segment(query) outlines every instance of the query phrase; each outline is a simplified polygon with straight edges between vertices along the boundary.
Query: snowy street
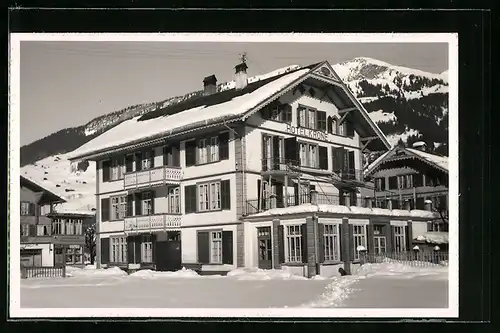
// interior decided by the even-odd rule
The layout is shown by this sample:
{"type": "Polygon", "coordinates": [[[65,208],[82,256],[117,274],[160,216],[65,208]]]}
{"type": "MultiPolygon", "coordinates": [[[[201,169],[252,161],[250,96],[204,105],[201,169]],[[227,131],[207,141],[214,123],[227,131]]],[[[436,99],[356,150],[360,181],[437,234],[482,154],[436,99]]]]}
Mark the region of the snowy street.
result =
{"type": "Polygon", "coordinates": [[[396,264],[386,264],[366,265],[352,276],[327,278],[316,277],[309,279],[281,271],[266,271],[247,269],[240,269],[230,272],[229,276],[198,276],[194,271],[162,272],[142,271],[129,275],[118,269],[99,270],[91,269],[73,269],[69,271],[72,276],[68,278],[38,279],[21,280],[21,307],[26,308],[181,308],[273,308],[296,307],[401,308],[448,308],[448,271],[446,267],[426,268],[414,268],[396,264]]]}

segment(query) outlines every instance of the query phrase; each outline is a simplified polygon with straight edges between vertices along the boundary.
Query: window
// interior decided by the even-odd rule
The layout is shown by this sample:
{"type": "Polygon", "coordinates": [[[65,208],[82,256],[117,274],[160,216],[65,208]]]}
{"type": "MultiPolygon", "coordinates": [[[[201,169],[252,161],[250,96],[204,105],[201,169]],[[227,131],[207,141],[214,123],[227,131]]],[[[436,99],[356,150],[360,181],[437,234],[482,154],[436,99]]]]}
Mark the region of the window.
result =
{"type": "Polygon", "coordinates": [[[153,160],[152,151],[144,151],[142,154],[141,169],[143,170],[147,170],[152,168],[153,164],[153,160]]]}
{"type": "Polygon", "coordinates": [[[221,209],[221,182],[213,182],[211,183],[207,183],[198,185],[198,195],[199,199],[198,204],[198,211],[204,211],[217,210],[221,209]]]}
{"type": "Polygon", "coordinates": [[[208,162],[208,158],[207,147],[206,139],[202,139],[198,141],[198,164],[203,164],[208,162]]]}
{"type": "Polygon", "coordinates": [[[405,227],[403,226],[394,226],[394,231],[395,241],[394,248],[396,252],[403,252],[406,250],[405,233],[405,227]]]}
{"type": "Polygon", "coordinates": [[[110,180],[114,181],[115,180],[123,179],[124,169],[124,167],[123,158],[115,158],[111,160],[110,171],[110,180]]]}
{"type": "Polygon", "coordinates": [[[65,234],[68,235],[74,235],[74,224],[73,219],[68,218],[65,222],[65,234]]]}
{"type": "Polygon", "coordinates": [[[152,249],[152,239],[151,235],[144,235],[142,240],[141,247],[141,262],[146,263],[151,263],[153,262],[152,249]]]}
{"type": "Polygon", "coordinates": [[[27,224],[22,224],[21,227],[21,235],[24,236],[29,236],[29,225],[27,224]]]}
{"type": "Polygon", "coordinates": [[[220,195],[220,183],[211,183],[210,186],[210,195],[211,205],[211,209],[214,210],[220,209],[221,198],[220,195]]]}
{"type": "Polygon", "coordinates": [[[38,225],[37,228],[37,236],[48,236],[49,234],[48,226],[46,225],[38,225]]]}
{"type": "Polygon", "coordinates": [[[307,127],[312,129],[316,129],[316,110],[308,110],[307,117],[308,115],[308,125],[307,127]]]}
{"type": "Polygon", "coordinates": [[[126,196],[121,196],[117,197],[112,197],[111,200],[111,208],[112,206],[111,215],[111,220],[119,220],[124,218],[126,214],[127,198],[126,196]]]}
{"type": "Polygon", "coordinates": [[[62,221],[59,219],[57,218],[53,220],[52,227],[52,234],[57,235],[61,235],[63,230],[64,225],[62,221]]]}
{"type": "Polygon", "coordinates": [[[151,215],[153,214],[152,199],[151,192],[149,191],[145,192],[142,192],[141,194],[142,210],[142,215],[151,215]]]}
{"type": "Polygon", "coordinates": [[[180,189],[177,187],[174,188],[172,187],[168,189],[168,201],[169,213],[174,214],[179,214],[180,212],[180,189]]]}
{"type": "Polygon", "coordinates": [[[354,260],[359,260],[360,257],[357,248],[359,246],[367,247],[366,242],[366,225],[353,225],[353,236],[354,256],[354,260]]]}
{"type": "Polygon", "coordinates": [[[116,263],[126,263],[127,261],[127,244],[126,237],[110,237],[111,249],[111,262],[116,263]]]}
{"type": "Polygon", "coordinates": [[[21,202],[21,210],[20,214],[23,216],[32,215],[34,215],[34,209],[32,209],[32,205],[34,205],[34,204],[27,202],[21,202]]]}
{"type": "Polygon", "coordinates": [[[297,262],[302,262],[302,238],[301,225],[291,225],[286,227],[285,250],[285,261],[290,263],[297,262]]]}
{"type": "Polygon", "coordinates": [[[81,219],[77,219],[76,221],[75,219],[75,235],[83,235],[83,221],[81,219]]]}
{"type": "Polygon", "coordinates": [[[339,224],[325,224],[324,227],[324,261],[340,261],[340,241],[339,224]]]}
{"type": "Polygon", "coordinates": [[[219,160],[219,140],[218,136],[216,136],[210,138],[210,162],[214,162],[219,160]]]}
{"type": "Polygon", "coordinates": [[[299,151],[300,165],[303,166],[313,168],[317,168],[319,167],[319,163],[318,146],[313,144],[301,143],[300,144],[300,153],[299,151]]]}
{"type": "Polygon", "coordinates": [[[317,111],[316,114],[317,119],[316,129],[319,131],[327,132],[327,123],[326,112],[322,111],[317,111]]]}
{"type": "Polygon", "coordinates": [[[385,178],[375,178],[375,183],[376,191],[385,191],[385,178]]]}
{"type": "Polygon", "coordinates": [[[70,246],[66,248],[65,258],[66,264],[72,265],[73,264],[82,264],[83,262],[83,250],[82,246],[78,245],[68,245],[70,246]]]}
{"type": "Polygon", "coordinates": [[[413,186],[413,175],[399,175],[397,179],[398,187],[399,189],[412,188],[413,186]]]}
{"type": "Polygon", "coordinates": [[[307,124],[307,110],[303,108],[299,108],[298,111],[298,123],[299,127],[308,127],[307,124]]]}
{"type": "Polygon", "coordinates": [[[338,129],[337,128],[337,119],[334,115],[333,117],[328,117],[328,132],[331,134],[337,134],[338,129]]]}
{"type": "Polygon", "coordinates": [[[213,263],[222,263],[222,232],[220,231],[214,231],[216,232],[211,232],[211,237],[210,258],[210,262],[213,263]]]}

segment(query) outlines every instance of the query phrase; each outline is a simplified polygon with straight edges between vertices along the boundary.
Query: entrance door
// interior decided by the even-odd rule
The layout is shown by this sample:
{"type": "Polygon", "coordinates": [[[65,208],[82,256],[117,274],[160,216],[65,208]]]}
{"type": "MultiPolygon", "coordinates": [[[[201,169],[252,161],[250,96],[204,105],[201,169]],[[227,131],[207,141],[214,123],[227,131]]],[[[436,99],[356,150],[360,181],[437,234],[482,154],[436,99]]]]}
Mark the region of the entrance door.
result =
{"type": "Polygon", "coordinates": [[[272,269],[272,250],[271,231],[271,227],[257,227],[258,247],[258,267],[262,269],[272,269]]]}
{"type": "Polygon", "coordinates": [[[374,239],[374,250],[375,254],[381,254],[386,252],[386,237],[384,236],[375,236],[374,239]]]}
{"type": "Polygon", "coordinates": [[[161,271],[175,271],[181,269],[181,241],[180,232],[168,232],[167,240],[161,241],[157,241],[155,245],[156,257],[156,270],[161,271]]]}

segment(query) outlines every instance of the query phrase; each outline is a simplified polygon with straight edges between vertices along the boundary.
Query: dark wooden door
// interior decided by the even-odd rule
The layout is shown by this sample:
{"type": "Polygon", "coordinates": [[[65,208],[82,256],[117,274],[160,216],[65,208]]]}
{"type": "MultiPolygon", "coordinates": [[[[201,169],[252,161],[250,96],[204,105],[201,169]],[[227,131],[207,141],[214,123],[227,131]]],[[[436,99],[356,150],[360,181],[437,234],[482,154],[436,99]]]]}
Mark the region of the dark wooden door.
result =
{"type": "Polygon", "coordinates": [[[164,241],[157,241],[155,249],[156,261],[156,270],[161,271],[175,271],[181,268],[181,240],[166,240],[164,241]]]}
{"type": "Polygon", "coordinates": [[[271,227],[257,227],[258,247],[258,267],[261,269],[272,269],[272,250],[271,231],[271,227]]]}
{"type": "Polygon", "coordinates": [[[283,184],[281,183],[277,183],[276,181],[275,185],[276,201],[277,208],[283,208],[284,206],[284,193],[283,184]]]}

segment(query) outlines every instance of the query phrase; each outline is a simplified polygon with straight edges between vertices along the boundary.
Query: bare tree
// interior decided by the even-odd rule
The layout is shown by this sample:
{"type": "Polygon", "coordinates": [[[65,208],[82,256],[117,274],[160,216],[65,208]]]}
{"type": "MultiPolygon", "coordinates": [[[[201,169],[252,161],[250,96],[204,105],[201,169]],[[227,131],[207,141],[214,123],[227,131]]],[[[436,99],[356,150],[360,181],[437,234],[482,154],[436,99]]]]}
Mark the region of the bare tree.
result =
{"type": "Polygon", "coordinates": [[[95,227],[95,223],[86,229],[85,234],[85,245],[90,255],[90,261],[93,266],[95,260],[96,254],[96,238],[95,227]]]}

